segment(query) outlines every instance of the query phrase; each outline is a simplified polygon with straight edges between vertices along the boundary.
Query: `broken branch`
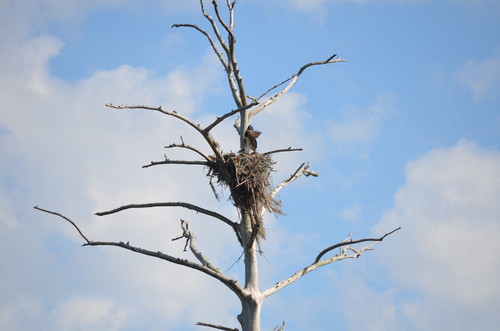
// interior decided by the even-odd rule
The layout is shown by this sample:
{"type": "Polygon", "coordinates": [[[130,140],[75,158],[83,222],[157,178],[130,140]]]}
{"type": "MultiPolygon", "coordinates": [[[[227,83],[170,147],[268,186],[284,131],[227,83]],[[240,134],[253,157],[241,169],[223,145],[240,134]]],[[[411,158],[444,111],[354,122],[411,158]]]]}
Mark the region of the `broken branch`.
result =
{"type": "Polygon", "coordinates": [[[186,244],[184,250],[185,252],[188,243],[191,251],[196,258],[205,266],[219,273],[220,273],[220,270],[212,265],[204,255],[197,249],[196,244],[196,238],[192,232],[188,228],[188,221],[182,220],[181,218],[181,229],[183,230],[183,234],[176,238],[172,239],[172,241],[178,240],[182,238],[186,238],[186,244]]]}

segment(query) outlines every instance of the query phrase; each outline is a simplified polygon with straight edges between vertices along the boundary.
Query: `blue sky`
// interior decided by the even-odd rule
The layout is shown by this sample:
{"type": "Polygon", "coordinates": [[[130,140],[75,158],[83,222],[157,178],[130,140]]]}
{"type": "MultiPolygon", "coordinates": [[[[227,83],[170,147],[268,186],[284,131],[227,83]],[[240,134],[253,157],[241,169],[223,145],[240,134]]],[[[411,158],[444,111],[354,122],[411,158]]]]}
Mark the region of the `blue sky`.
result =
{"type": "MultiPolygon", "coordinates": [[[[254,126],[263,133],[258,142],[261,151],[292,146],[305,148],[303,152],[276,156],[275,185],[308,160],[320,178],[302,178],[279,193],[287,216],[266,218],[268,236],[261,265],[261,285],[264,289],[310,263],[319,251],[354,233],[354,238],[381,235],[399,226],[403,229],[359,258],[320,268],[265,301],[262,322],[264,331],[286,322],[288,330],[496,330],[500,320],[497,311],[500,306],[500,265],[498,235],[500,231],[500,3],[486,0],[343,0],[240,0],[236,10],[237,56],[249,95],[256,96],[296,72],[301,65],[338,53],[346,62],[308,69],[289,93],[254,119],[254,126]]],[[[174,22],[205,25],[196,1],[44,0],[9,1],[0,2],[0,104],[0,264],[0,330],[192,330],[197,320],[237,327],[238,301],[220,284],[193,271],[116,249],[81,247],[82,241],[66,222],[32,210],[35,204],[71,216],[92,239],[123,241],[185,257],[182,243],[169,241],[180,234],[179,218],[188,219],[202,251],[223,270],[228,270],[241,253],[232,233],[221,224],[181,209],[130,211],[100,219],[93,213],[133,202],[188,201],[237,219],[237,214],[225,199],[215,202],[202,168],[163,167],[141,168],[146,163],[164,158],[164,146],[182,139],[207,150],[200,138],[177,120],[144,111],[122,111],[105,108],[104,103],[163,105],[204,124],[233,107],[222,69],[202,36],[191,30],[169,28],[174,22]]],[[[225,151],[238,151],[238,139],[230,120],[213,132],[225,151]]],[[[241,262],[227,272],[234,277],[241,277],[241,262]]],[[[192,156],[168,151],[171,158],[192,156]]]]}

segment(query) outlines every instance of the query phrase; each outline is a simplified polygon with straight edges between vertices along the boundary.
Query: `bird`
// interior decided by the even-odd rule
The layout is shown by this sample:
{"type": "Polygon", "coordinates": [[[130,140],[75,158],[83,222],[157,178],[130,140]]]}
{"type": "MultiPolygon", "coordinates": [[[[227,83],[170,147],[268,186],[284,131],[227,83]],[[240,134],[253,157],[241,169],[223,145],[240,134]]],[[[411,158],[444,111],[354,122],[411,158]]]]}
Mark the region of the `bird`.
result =
{"type": "Polygon", "coordinates": [[[248,154],[256,151],[257,147],[257,139],[261,134],[261,132],[259,131],[254,130],[253,126],[249,125],[247,129],[244,136],[245,140],[245,144],[244,153],[248,154]]]}

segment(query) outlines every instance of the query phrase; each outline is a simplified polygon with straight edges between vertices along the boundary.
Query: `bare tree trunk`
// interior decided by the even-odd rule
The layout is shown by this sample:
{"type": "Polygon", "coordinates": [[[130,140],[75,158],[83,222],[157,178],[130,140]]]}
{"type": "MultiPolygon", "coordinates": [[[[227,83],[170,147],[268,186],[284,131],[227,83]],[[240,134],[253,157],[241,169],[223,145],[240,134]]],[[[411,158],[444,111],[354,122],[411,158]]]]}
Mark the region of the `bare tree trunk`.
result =
{"type": "Polygon", "coordinates": [[[260,316],[261,312],[262,300],[258,299],[259,300],[254,300],[250,297],[249,297],[242,301],[242,311],[240,315],[238,315],[238,319],[241,325],[243,331],[260,331],[260,316]]]}
{"type": "Polygon", "coordinates": [[[243,247],[247,248],[244,254],[245,274],[245,295],[241,298],[242,310],[241,314],[237,316],[242,327],[242,331],[260,331],[260,317],[263,298],[259,289],[257,249],[257,244],[255,238],[252,238],[252,231],[253,233],[251,218],[250,214],[248,212],[241,210],[242,223],[240,223],[242,236],[243,247]]]}

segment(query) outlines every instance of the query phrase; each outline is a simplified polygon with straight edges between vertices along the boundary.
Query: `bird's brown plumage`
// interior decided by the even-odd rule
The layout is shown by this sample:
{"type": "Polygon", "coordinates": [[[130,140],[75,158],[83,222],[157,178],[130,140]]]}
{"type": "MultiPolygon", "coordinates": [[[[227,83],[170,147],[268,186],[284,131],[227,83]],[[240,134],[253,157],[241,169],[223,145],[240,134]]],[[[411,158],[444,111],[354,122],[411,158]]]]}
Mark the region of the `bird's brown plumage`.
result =
{"type": "Polygon", "coordinates": [[[261,135],[260,131],[253,130],[255,129],[250,125],[247,129],[245,133],[245,138],[247,146],[246,146],[245,150],[250,151],[255,151],[257,148],[257,138],[261,135]]]}

